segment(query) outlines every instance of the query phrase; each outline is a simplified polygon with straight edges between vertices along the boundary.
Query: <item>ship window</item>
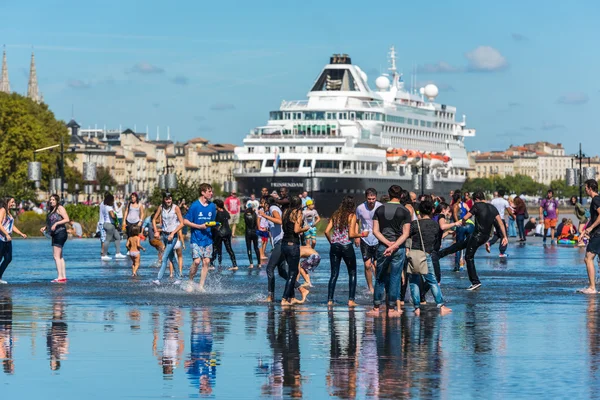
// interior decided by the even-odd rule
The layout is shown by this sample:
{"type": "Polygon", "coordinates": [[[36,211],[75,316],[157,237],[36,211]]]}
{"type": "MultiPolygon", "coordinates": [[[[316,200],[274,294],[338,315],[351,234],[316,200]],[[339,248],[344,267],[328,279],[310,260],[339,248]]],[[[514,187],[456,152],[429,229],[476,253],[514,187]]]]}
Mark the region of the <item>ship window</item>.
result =
{"type": "Polygon", "coordinates": [[[323,147],[317,147],[317,153],[323,153],[323,147]]]}
{"type": "Polygon", "coordinates": [[[270,159],[268,160],[266,160],[266,162],[265,166],[268,167],[273,167],[274,163],[274,160],[270,159]]]}
{"type": "Polygon", "coordinates": [[[419,120],[415,120],[417,119],[413,120],[413,124],[416,126],[420,125],[419,124],[419,120]]]}
{"type": "Polygon", "coordinates": [[[254,153],[254,147],[248,147],[248,153],[254,153]]]}
{"type": "Polygon", "coordinates": [[[321,74],[311,91],[358,91],[358,88],[349,69],[326,69],[321,74]]]}
{"type": "Polygon", "coordinates": [[[313,153],[314,149],[313,146],[308,146],[307,148],[307,152],[309,153],[313,153]]]}
{"type": "Polygon", "coordinates": [[[359,120],[363,120],[364,118],[364,112],[356,112],[356,119],[359,120]]]}
{"type": "Polygon", "coordinates": [[[271,147],[267,147],[269,146],[265,147],[265,151],[266,153],[270,153],[271,151],[271,147]]]}
{"type": "Polygon", "coordinates": [[[412,120],[413,119],[409,118],[408,117],[407,122],[409,125],[412,125],[412,120]]]}
{"type": "Polygon", "coordinates": [[[289,152],[291,153],[295,153],[296,151],[296,147],[294,146],[290,146],[289,148],[289,152]]]}
{"type": "Polygon", "coordinates": [[[315,169],[339,169],[339,161],[327,160],[317,160],[315,164],[315,169]]]}
{"type": "Polygon", "coordinates": [[[337,154],[341,154],[342,152],[342,147],[336,147],[335,149],[335,153],[337,154]]]}
{"type": "Polygon", "coordinates": [[[279,152],[282,153],[286,152],[285,151],[285,147],[284,146],[280,146],[279,148],[279,152]]]}
{"type": "Polygon", "coordinates": [[[422,121],[421,119],[420,124],[420,126],[423,127],[427,126],[426,125],[426,121],[422,121]]]}

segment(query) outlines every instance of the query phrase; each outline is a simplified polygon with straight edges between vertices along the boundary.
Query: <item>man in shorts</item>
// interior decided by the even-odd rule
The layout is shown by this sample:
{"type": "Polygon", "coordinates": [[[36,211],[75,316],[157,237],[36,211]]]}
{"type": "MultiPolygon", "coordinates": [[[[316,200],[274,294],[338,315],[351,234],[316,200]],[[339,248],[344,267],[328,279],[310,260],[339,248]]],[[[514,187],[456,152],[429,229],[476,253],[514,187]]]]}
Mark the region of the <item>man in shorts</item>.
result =
{"type": "Polygon", "coordinates": [[[303,212],[303,218],[306,225],[310,226],[310,229],[304,233],[304,239],[306,245],[311,247],[314,249],[316,245],[317,228],[316,225],[320,221],[320,217],[315,207],[313,200],[308,200],[306,203],[306,208],[303,212]]]}
{"type": "Polygon", "coordinates": [[[540,204],[540,220],[544,221],[543,241],[545,244],[548,229],[552,230],[551,231],[551,244],[555,244],[555,232],[557,224],[559,213],[558,206],[559,204],[557,200],[553,198],[553,191],[551,188],[547,193],[547,197],[540,204]]]}
{"type": "Polygon", "coordinates": [[[190,283],[192,283],[196,274],[201,261],[202,261],[202,266],[199,289],[203,291],[213,251],[211,226],[215,225],[216,207],[210,200],[213,198],[213,191],[212,186],[206,183],[202,183],[199,189],[200,195],[199,199],[195,200],[190,207],[184,218],[184,225],[191,228],[191,244],[193,263],[190,269],[190,283]]]}
{"type": "Polygon", "coordinates": [[[377,201],[377,192],[374,188],[370,188],[365,191],[366,201],[359,205],[356,210],[357,221],[359,222],[361,232],[368,231],[368,236],[354,239],[356,247],[360,247],[365,269],[365,276],[369,291],[372,295],[374,293],[373,278],[375,273],[377,257],[377,248],[379,243],[377,239],[373,234],[373,216],[375,212],[382,204],[377,201]]]}
{"type": "Polygon", "coordinates": [[[579,291],[585,294],[595,294],[597,293],[595,281],[595,269],[594,260],[596,256],[600,255],[600,218],[599,214],[600,206],[600,196],[598,193],[598,184],[596,180],[590,179],[585,182],[585,186],[586,194],[592,198],[590,206],[590,218],[588,224],[579,239],[581,243],[585,238],[589,238],[588,244],[586,250],[585,260],[589,281],[589,286],[579,291]]]}
{"type": "Polygon", "coordinates": [[[232,237],[235,237],[236,229],[238,223],[239,223],[241,208],[241,201],[237,196],[236,191],[232,191],[230,196],[225,200],[224,205],[226,209],[230,215],[229,224],[231,228],[232,232],[232,237]]]}

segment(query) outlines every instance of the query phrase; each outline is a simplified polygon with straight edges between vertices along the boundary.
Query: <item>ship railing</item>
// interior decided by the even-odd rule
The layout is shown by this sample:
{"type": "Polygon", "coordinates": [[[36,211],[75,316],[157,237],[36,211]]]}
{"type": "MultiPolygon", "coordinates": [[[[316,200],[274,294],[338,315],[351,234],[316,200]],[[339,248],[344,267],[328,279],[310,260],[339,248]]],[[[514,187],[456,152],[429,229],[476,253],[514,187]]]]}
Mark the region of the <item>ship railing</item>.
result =
{"type": "Polygon", "coordinates": [[[308,100],[284,101],[281,103],[280,110],[289,109],[306,108],[308,105],[308,100]]]}

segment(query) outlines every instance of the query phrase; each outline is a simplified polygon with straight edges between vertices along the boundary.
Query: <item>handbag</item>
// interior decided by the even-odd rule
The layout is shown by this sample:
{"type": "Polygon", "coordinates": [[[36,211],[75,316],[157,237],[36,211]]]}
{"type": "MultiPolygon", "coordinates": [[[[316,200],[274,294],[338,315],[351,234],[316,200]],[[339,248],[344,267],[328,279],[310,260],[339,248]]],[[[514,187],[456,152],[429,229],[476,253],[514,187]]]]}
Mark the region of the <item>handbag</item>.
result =
{"type": "MultiPolygon", "coordinates": [[[[410,250],[407,257],[408,259],[408,265],[407,272],[410,274],[428,275],[427,253],[423,250],[411,249],[410,250]]],[[[417,223],[421,244],[422,249],[425,248],[420,227],[420,223],[417,218],[417,223]]]]}

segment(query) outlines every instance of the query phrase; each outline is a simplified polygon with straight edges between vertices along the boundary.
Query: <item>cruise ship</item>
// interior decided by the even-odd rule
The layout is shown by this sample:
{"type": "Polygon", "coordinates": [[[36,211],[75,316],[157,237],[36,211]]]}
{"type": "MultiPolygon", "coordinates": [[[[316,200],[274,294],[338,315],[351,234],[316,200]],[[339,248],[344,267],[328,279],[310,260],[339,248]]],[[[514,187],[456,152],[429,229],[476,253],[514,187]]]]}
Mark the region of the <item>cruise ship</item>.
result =
{"type": "Polygon", "coordinates": [[[235,149],[236,165],[234,176],[241,195],[258,194],[263,186],[271,191],[287,186],[292,194],[307,190],[315,200],[318,209],[326,215],[335,209],[344,195],[351,194],[362,200],[365,189],[372,187],[384,195],[392,183],[412,191],[447,195],[450,190],[460,188],[465,180],[469,165],[464,139],[475,135],[475,130],[466,128],[466,116],[456,122],[456,107],[434,102],[439,92],[435,85],[429,84],[419,90],[407,90],[396,66],[396,54],[393,46],[389,53],[389,73],[383,74],[375,80],[376,90],[369,87],[366,73],[345,54],[334,54],[318,76],[307,96],[308,100],[282,101],[279,110],[270,112],[268,124],[252,129],[243,141],[243,146],[235,149]]]}

